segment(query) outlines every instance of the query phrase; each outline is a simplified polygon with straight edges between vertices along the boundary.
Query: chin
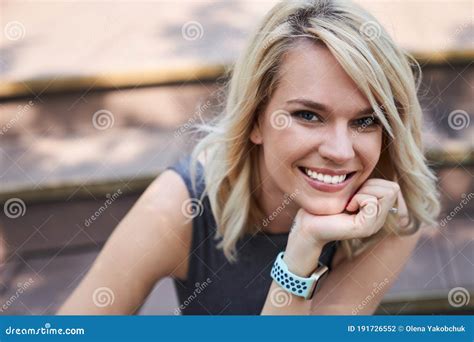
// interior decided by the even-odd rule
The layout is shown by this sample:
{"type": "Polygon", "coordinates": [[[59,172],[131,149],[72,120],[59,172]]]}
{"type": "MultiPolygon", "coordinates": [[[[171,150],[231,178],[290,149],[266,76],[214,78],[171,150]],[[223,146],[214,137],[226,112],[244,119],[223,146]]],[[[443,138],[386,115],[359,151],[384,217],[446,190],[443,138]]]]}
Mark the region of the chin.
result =
{"type": "Polygon", "coordinates": [[[301,203],[301,207],[311,214],[316,215],[333,215],[343,213],[346,207],[347,199],[337,198],[332,199],[324,198],[319,199],[309,199],[303,203],[301,203]]]}

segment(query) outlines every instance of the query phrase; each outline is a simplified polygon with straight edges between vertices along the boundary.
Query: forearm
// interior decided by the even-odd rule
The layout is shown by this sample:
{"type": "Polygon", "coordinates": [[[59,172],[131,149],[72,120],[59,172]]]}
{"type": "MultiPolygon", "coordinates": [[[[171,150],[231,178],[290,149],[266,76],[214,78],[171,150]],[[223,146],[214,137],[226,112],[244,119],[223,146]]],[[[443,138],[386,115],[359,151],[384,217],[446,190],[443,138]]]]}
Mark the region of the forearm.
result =
{"type": "MultiPolygon", "coordinates": [[[[307,300],[302,297],[294,295],[282,288],[279,284],[274,281],[272,281],[261,315],[307,315],[311,314],[311,300],[307,300]]],[[[287,248],[283,259],[291,272],[303,277],[307,277],[314,271],[318,264],[319,258],[321,254],[322,247],[312,247],[309,253],[306,248],[287,248]]]]}
{"type": "Polygon", "coordinates": [[[311,301],[298,296],[292,294],[286,291],[282,288],[273,280],[264,305],[262,310],[261,315],[309,315],[311,311],[311,301]]]}
{"type": "Polygon", "coordinates": [[[312,315],[372,315],[376,310],[385,295],[396,281],[416,246],[421,234],[421,230],[411,236],[402,236],[390,235],[377,242],[351,260],[345,260],[334,267],[319,289],[312,302],[312,315]]]}

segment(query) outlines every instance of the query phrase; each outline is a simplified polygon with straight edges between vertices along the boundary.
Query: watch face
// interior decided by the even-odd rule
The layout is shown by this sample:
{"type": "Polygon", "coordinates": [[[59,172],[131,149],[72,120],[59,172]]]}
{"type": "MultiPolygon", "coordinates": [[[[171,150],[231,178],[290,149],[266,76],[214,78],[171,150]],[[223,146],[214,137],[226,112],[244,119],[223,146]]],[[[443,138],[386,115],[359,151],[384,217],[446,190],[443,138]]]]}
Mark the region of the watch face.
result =
{"type": "Polygon", "coordinates": [[[319,286],[320,281],[318,280],[314,282],[311,289],[310,290],[308,299],[312,299],[316,291],[319,286]]]}
{"type": "Polygon", "coordinates": [[[318,279],[314,282],[313,283],[312,287],[309,292],[310,293],[310,297],[309,295],[308,299],[312,299],[314,295],[319,289],[324,280],[327,276],[329,272],[328,273],[327,267],[325,267],[326,269],[319,279],[318,279]]]}

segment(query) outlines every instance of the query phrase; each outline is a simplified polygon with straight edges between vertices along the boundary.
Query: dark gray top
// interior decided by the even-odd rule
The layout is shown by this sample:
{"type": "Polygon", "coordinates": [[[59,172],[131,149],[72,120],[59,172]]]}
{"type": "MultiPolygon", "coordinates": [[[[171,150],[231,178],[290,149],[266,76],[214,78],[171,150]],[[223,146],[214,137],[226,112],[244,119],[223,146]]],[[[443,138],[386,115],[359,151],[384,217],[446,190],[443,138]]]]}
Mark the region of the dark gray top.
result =
{"type": "MultiPolygon", "coordinates": [[[[215,239],[216,225],[211,209],[209,200],[207,196],[202,200],[202,210],[198,209],[195,213],[201,213],[193,218],[192,233],[192,242],[190,251],[188,275],[186,281],[174,278],[174,283],[177,290],[181,312],[186,315],[259,315],[262,309],[272,281],[270,271],[277,254],[285,249],[289,233],[271,234],[262,232],[252,236],[248,234],[237,242],[237,262],[232,264],[228,262],[222,250],[215,247],[219,241],[215,239]]],[[[185,183],[192,201],[196,204],[205,188],[202,164],[198,163],[196,179],[196,186],[197,194],[193,191],[189,169],[191,157],[186,156],[168,168],[174,170],[181,176],[185,183]]],[[[337,242],[333,241],[325,245],[320,258],[321,262],[329,267],[337,247],[337,242]]]]}

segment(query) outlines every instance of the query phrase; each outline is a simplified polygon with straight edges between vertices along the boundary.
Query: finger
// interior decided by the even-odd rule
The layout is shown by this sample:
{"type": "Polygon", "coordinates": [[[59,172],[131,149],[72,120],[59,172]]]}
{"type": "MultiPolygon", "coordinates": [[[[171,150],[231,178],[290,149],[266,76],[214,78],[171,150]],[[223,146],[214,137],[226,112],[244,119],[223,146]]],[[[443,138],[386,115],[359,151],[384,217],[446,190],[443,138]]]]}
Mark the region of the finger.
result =
{"type": "Polygon", "coordinates": [[[367,181],[363,184],[380,186],[389,187],[399,187],[398,183],[396,182],[380,178],[370,178],[366,180],[367,181]]]}
{"type": "Polygon", "coordinates": [[[374,186],[386,188],[391,189],[400,190],[400,187],[398,183],[397,182],[389,181],[382,179],[369,179],[365,182],[364,182],[360,188],[361,189],[367,186],[374,186]]]}
{"type": "Polygon", "coordinates": [[[401,191],[398,194],[397,203],[398,211],[397,216],[398,214],[399,223],[400,227],[404,227],[408,225],[409,222],[407,205],[406,204],[405,200],[401,191]]]}
{"type": "Polygon", "coordinates": [[[397,197],[397,201],[398,213],[400,216],[404,216],[407,215],[408,211],[404,197],[401,191],[399,191],[397,197]]]}
{"type": "Polygon", "coordinates": [[[374,196],[379,199],[379,209],[380,207],[379,215],[384,218],[388,213],[390,209],[396,205],[397,199],[400,192],[397,187],[392,186],[389,188],[377,186],[368,186],[358,192],[361,193],[374,196]]]}
{"type": "Polygon", "coordinates": [[[368,186],[359,190],[358,194],[363,194],[370,195],[375,197],[379,200],[381,205],[383,209],[387,209],[388,210],[394,206],[397,200],[399,192],[395,187],[388,188],[377,186],[368,186]]]}
{"type": "Polygon", "coordinates": [[[370,182],[366,182],[359,188],[357,192],[368,193],[373,189],[375,191],[379,191],[375,189],[384,189],[395,196],[397,196],[399,191],[400,191],[400,187],[398,183],[381,180],[381,182],[370,182]]]}
{"type": "Polygon", "coordinates": [[[376,223],[380,211],[379,202],[376,197],[363,195],[357,195],[357,200],[359,204],[360,209],[358,213],[354,216],[355,229],[356,227],[358,237],[365,237],[371,235],[377,227],[376,223]]]}
{"type": "MultiPolygon", "coordinates": [[[[399,189],[400,189],[398,184],[390,181],[388,187],[386,183],[384,186],[376,185],[370,185],[366,182],[357,192],[357,194],[363,194],[373,196],[379,199],[381,208],[383,213],[388,212],[394,205],[400,192],[399,189]]],[[[353,209],[352,205],[349,209],[353,209]]]]}
{"type": "Polygon", "coordinates": [[[318,240],[328,242],[328,241],[349,239],[352,238],[354,222],[354,216],[346,213],[331,215],[312,215],[307,218],[305,226],[309,228],[307,230],[316,241],[318,240]]]}
{"type": "Polygon", "coordinates": [[[377,199],[382,199],[391,195],[391,191],[393,191],[393,187],[388,188],[390,187],[375,186],[371,185],[373,186],[365,186],[361,188],[358,192],[358,194],[364,194],[373,196],[379,198],[377,199]]]}
{"type": "Polygon", "coordinates": [[[365,200],[373,200],[377,201],[377,198],[373,196],[367,194],[363,194],[357,193],[352,198],[346,207],[347,212],[348,211],[353,212],[360,209],[365,200]]]}

